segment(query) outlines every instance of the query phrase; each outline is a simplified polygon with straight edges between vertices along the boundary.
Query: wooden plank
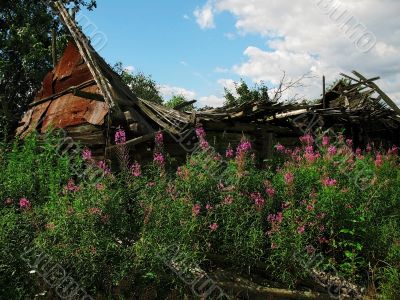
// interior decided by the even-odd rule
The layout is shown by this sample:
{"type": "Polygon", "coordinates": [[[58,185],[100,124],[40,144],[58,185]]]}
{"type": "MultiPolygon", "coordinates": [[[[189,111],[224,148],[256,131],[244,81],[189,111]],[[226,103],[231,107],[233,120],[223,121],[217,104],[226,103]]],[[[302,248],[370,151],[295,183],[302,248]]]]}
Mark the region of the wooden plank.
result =
{"type": "MultiPolygon", "coordinates": [[[[376,91],[388,105],[391,108],[397,113],[400,115],[400,108],[391,100],[389,96],[385,93],[373,82],[368,82],[367,85],[368,85],[376,91]]],[[[362,75],[356,71],[353,70],[352,73],[359,77],[360,79],[365,80],[367,79],[362,75]]]]}

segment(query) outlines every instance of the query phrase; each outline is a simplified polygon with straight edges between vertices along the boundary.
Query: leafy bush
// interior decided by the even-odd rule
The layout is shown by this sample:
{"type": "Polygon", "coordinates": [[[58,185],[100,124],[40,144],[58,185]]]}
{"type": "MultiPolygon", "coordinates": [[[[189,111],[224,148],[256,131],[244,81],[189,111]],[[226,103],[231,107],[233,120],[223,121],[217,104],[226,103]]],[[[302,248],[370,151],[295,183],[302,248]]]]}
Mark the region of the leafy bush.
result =
{"type": "Polygon", "coordinates": [[[95,162],[86,148],[83,153],[60,154],[60,138],[49,136],[43,143],[33,135],[21,146],[16,143],[7,151],[2,151],[0,157],[4,166],[0,176],[2,180],[0,195],[4,201],[1,210],[0,246],[3,253],[1,284],[3,294],[30,296],[50,287],[39,283],[21,257],[22,250],[31,248],[40,253],[45,253],[64,268],[67,274],[92,295],[101,294],[120,296],[138,295],[138,290],[156,289],[159,296],[168,294],[168,290],[178,290],[181,294],[187,288],[181,277],[183,270],[206,267],[209,260],[228,263],[232,269],[254,273],[261,271],[288,286],[295,286],[319,272],[329,273],[362,286],[376,286],[379,293],[389,299],[398,297],[400,266],[400,224],[398,216],[400,211],[400,174],[398,153],[395,146],[387,152],[372,148],[352,150],[352,142],[340,136],[333,142],[327,135],[316,141],[309,134],[301,138],[302,147],[287,149],[281,145],[276,146],[278,160],[262,169],[257,168],[250,143],[244,138],[235,150],[229,147],[222,156],[208,144],[204,130],[197,128],[196,133],[200,143],[199,151],[187,157],[187,161],[174,172],[169,171],[163,147],[163,135],[158,133],[155,140],[154,161],[147,165],[129,164],[123,132],[119,131],[116,141],[119,146],[121,173],[111,173],[105,162],[95,162]]]}

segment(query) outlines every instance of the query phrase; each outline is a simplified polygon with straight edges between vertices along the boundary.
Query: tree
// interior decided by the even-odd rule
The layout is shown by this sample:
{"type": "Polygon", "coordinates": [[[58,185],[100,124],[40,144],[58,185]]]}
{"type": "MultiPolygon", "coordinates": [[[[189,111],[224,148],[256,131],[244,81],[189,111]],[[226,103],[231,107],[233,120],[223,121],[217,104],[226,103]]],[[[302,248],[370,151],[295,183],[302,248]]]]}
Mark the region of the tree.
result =
{"type": "Polygon", "coordinates": [[[156,82],[152,79],[150,75],[145,75],[142,71],[135,74],[130,73],[123,67],[121,62],[117,62],[113,67],[114,71],[120,76],[122,80],[131,90],[136,96],[142,99],[154,102],[161,104],[163,103],[163,99],[157,87],[156,82]]]}
{"type": "MultiPolygon", "coordinates": [[[[170,108],[174,108],[187,102],[189,101],[182,95],[174,95],[169,101],[165,102],[165,106],[170,108]]],[[[184,110],[192,110],[194,109],[194,105],[192,104],[185,106],[181,109],[184,110]]]]}
{"type": "MultiPolygon", "coordinates": [[[[66,33],[56,15],[46,1],[16,0],[2,0],[0,4],[0,139],[4,140],[10,137],[14,131],[22,114],[26,111],[27,105],[32,99],[36,92],[40,88],[43,77],[52,68],[51,33],[53,27],[58,32],[56,43],[58,49],[62,50],[66,43],[66,33]]],[[[78,9],[85,6],[89,9],[96,7],[96,0],[72,0],[74,1],[63,0],[66,5],[73,5],[78,9]]]]}
{"type": "Polygon", "coordinates": [[[232,107],[241,105],[245,103],[258,102],[269,102],[270,100],[268,94],[268,89],[266,85],[262,82],[258,85],[256,84],[254,88],[250,89],[246,83],[241,79],[240,82],[235,82],[235,89],[237,96],[225,87],[225,94],[224,96],[226,100],[224,104],[227,107],[232,107]]]}

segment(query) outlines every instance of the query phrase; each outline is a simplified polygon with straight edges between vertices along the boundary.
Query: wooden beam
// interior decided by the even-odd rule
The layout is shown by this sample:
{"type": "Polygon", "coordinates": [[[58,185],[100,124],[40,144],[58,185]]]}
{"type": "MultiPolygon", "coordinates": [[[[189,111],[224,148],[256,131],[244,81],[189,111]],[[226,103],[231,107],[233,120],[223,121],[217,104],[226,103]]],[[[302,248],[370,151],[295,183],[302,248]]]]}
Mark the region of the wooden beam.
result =
{"type": "Polygon", "coordinates": [[[82,98],[87,99],[99,101],[104,102],[104,98],[102,95],[88,92],[83,91],[78,89],[74,89],[73,92],[74,95],[82,98]]]}
{"type": "Polygon", "coordinates": [[[177,105],[173,107],[173,109],[178,110],[193,104],[197,102],[197,100],[190,100],[192,101],[187,101],[183,103],[177,105]]]}
{"type": "MultiPolygon", "coordinates": [[[[153,132],[148,134],[147,134],[130,140],[126,142],[126,145],[128,148],[141,143],[144,142],[148,141],[154,138],[155,137],[155,133],[153,132]]],[[[106,153],[109,154],[113,151],[114,151],[121,145],[114,145],[112,146],[106,147],[106,153]]]]}
{"type": "MultiPolygon", "coordinates": [[[[400,115],[400,109],[389,96],[382,91],[374,82],[368,82],[366,84],[375,90],[382,98],[387,104],[389,107],[393,109],[396,113],[400,115]]],[[[352,73],[359,77],[359,78],[363,80],[367,80],[365,77],[356,71],[352,71],[352,73]]]]}

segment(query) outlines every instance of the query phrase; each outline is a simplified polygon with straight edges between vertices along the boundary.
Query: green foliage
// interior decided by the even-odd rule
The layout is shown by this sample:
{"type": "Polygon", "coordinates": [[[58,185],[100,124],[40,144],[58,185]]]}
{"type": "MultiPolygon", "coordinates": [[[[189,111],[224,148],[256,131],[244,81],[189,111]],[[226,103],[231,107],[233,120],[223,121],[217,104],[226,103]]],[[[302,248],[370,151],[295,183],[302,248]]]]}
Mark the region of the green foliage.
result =
{"type": "Polygon", "coordinates": [[[268,89],[266,85],[262,82],[258,85],[256,84],[254,88],[250,89],[246,83],[242,80],[239,82],[235,82],[235,91],[237,96],[226,88],[225,89],[225,106],[232,107],[241,105],[245,103],[258,102],[269,102],[270,100],[268,94],[268,89]]]}
{"type": "MultiPolygon", "coordinates": [[[[187,102],[188,100],[182,95],[174,95],[169,101],[165,102],[165,104],[164,105],[169,108],[174,108],[178,106],[187,102]]],[[[194,109],[194,105],[192,104],[182,108],[181,110],[185,110],[185,111],[194,109]]]]}
{"type": "Polygon", "coordinates": [[[156,83],[151,77],[151,75],[147,75],[141,72],[133,74],[128,71],[124,69],[121,62],[115,64],[113,68],[116,73],[120,76],[122,80],[131,90],[136,96],[142,99],[162,104],[163,102],[162,96],[161,96],[156,83]]]}
{"type": "MultiPolygon", "coordinates": [[[[3,254],[0,259],[0,283],[2,295],[17,295],[28,298],[47,287],[40,286],[37,275],[28,273],[29,268],[21,258],[22,249],[33,249],[38,253],[45,253],[92,295],[107,295],[113,298],[138,296],[138,291],[151,287],[166,298],[166,290],[172,289],[181,293],[187,288],[181,277],[192,269],[207,269],[209,259],[215,263],[222,259],[231,269],[256,275],[261,268],[282,284],[295,287],[299,281],[313,276],[313,269],[362,285],[370,280],[385,299],[398,299],[400,248],[400,184],[399,159],[394,148],[387,152],[355,152],[343,142],[342,137],[329,145],[316,142],[309,136],[301,138],[305,146],[292,150],[276,145],[281,154],[276,167],[256,168],[249,141],[243,140],[235,151],[229,148],[224,159],[205,142],[205,132],[196,130],[202,142],[200,150],[187,157],[187,161],[174,172],[167,169],[164,159],[141,166],[137,164],[118,174],[109,173],[106,167],[87,157],[82,159],[78,151],[68,155],[61,152],[63,140],[52,134],[42,141],[31,135],[22,146],[17,143],[0,151],[0,160],[4,167],[0,173],[0,249],[3,254]],[[20,206],[17,200],[24,197],[30,201],[31,207],[27,209],[20,206]]],[[[156,152],[162,154],[162,136],[158,136],[156,152]]]]}
{"type": "MultiPolygon", "coordinates": [[[[66,39],[64,31],[59,20],[46,1],[6,0],[0,2],[0,124],[0,139],[2,140],[10,138],[22,114],[38,89],[44,76],[52,68],[51,45],[51,29],[54,25],[58,34],[57,45],[59,55],[64,48],[66,39]]],[[[85,6],[91,9],[97,4],[93,1],[74,0],[63,2],[80,7],[85,6]]]]}

